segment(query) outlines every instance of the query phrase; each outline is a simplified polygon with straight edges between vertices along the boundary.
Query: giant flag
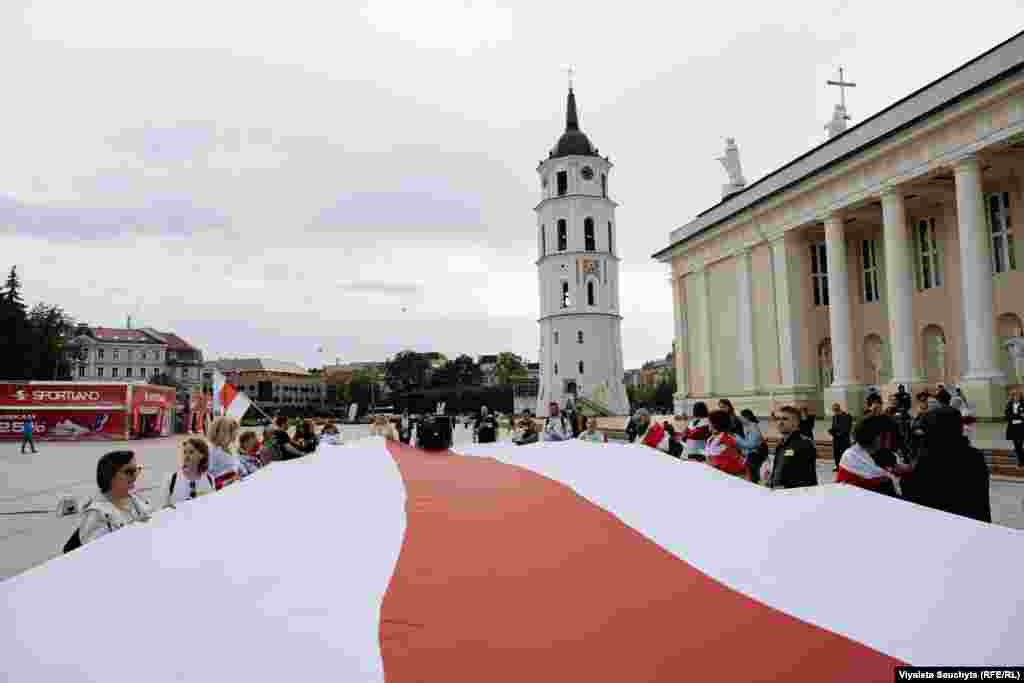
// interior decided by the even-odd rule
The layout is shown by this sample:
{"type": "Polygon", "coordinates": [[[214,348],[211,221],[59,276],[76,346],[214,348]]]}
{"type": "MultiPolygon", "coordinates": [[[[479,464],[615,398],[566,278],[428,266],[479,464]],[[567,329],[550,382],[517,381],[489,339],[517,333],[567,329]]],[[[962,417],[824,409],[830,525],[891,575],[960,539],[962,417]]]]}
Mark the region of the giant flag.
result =
{"type": "Polygon", "coordinates": [[[373,437],[261,469],[235,485],[163,512],[0,583],[0,646],[7,680],[132,682],[211,681],[442,681],[446,683],[546,681],[892,681],[900,665],[1002,665],[1019,663],[1024,601],[1019,572],[1024,563],[1024,532],[937,512],[851,486],[836,484],[773,492],[701,464],[681,461],[642,446],[565,441],[518,447],[490,443],[434,454],[373,437]]]}

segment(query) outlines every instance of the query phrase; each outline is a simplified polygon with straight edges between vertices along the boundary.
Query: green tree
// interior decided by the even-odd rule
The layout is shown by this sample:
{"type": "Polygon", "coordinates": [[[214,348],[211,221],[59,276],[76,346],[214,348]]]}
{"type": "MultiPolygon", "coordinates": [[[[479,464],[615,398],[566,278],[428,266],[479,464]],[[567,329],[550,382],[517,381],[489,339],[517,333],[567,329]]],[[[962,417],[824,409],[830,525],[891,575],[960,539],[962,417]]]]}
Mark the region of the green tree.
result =
{"type": "Polygon", "coordinates": [[[35,368],[35,357],[32,331],[29,325],[25,305],[21,295],[22,286],[16,267],[12,267],[3,288],[0,292],[0,348],[4,349],[0,357],[0,377],[18,380],[23,379],[31,379],[35,368]]]}
{"type": "Polygon", "coordinates": [[[73,332],[75,322],[60,306],[37,303],[27,314],[28,329],[32,343],[29,376],[35,379],[49,379],[54,380],[70,376],[71,372],[71,363],[64,357],[66,344],[73,332]]]}
{"type": "Polygon", "coordinates": [[[430,366],[430,361],[426,354],[421,354],[415,351],[408,350],[400,352],[386,362],[385,371],[385,381],[390,389],[402,393],[415,389],[425,388],[426,379],[430,366]]]}
{"type": "Polygon", "coordinates": [[[482,372],[478,364],[471,356],[464,354],[460,354],[453,362],[454,364],[453,369],[456,386],[466,386],[470,385],[475,386],[482,383],[482,372]]]}
{"type": "Polygon", "coordinates": [[[510,352],[502,352],[498,354],[495,370],[496,377],[498,385],[507,385],[527,377],[527,372],[520,359],[514,354],[510,352]]]}

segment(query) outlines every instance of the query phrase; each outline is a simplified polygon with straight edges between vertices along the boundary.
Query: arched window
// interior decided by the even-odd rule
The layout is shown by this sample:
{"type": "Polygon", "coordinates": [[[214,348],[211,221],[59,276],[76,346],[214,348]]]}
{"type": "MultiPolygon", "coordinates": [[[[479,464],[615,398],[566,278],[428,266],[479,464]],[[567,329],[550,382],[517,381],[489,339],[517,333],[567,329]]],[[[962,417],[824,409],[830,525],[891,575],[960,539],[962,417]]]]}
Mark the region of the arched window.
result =
{"type": "Polygon", "coordinates": [[[596,251],[596,243],[593,218],[587,217],[584,222],[585,251],[596,251]]]}
{"type": "Polygon", "coordinates": [[[584,374],[584,363],[582,360],[578,362],[578,366],[579,374],[584,374]]]}
{"type": "Polygon", "coordinates": [[[596,306],[596,288],[594,280],[590,279],[587,284],[587,298],[589,306],[596,306]]]}
{"type": "Polygon", "coordinates": [[[1019,316],[1012,313],[999,315],[997,322],[997,333],[999,341],[999,352],[1000,366],[1006,374],[1008,385],[1012,385],[1024,383],[1024,358],[1015,357],[1015,347],[1020,346],[1024,338],[1024,326],[1019,316]],[[1011,345],[1010,341],[1015,339],[1019,340],[1011,345]]]}
{"type": "Polygon", "coordinates": [[[545,227],[542,223],[540,230],[541,244],[541,257],[546,256],[546,232],[545,227]]]}
{"type": "Polygon", "coordinates": [[[567,225],[565,219],[559,219],[557,222],[557,245],[558,251],[563,251],[567,250],[567,225]]]}
{"type": "Polygon", "coordinates": [[[560,294],[561,299],[560,306],[562,308],[569,308],[572,304],[569,289],[569,284],[567,280],[562,280],[560,294]]]}
{"type": "Polygon", "coordinates": [[[613,225],[611,221],[608,221],[608,252],[614,254],[613,235],[613,225]]]}
{"type": "Polygon", "coordinates": [[[878,334],[870,334],[865,337],[863,345],[864,351],[864,374],[863,381],[870,385],[880,385],[888,383],[892,377],[891,366],[891,355],[884,340],[878,334]]]}
{"type": "Polygon", "coordinates": [[[577,334],[577,340],[578,344],[583,344],[584,342],[584,335],[582,330],[579,330],[577,334]]]}
{"type": "Polygon", "coordinates": [[[554,373],[557,377],[558,373],[558,365],[556,362],[554,365],[554,373]]]}
{"type": "Polygon", "coordinates": [[[559,343],[559,333],[556,329],[553,334],[554,338],[553,340],[556,345],[559,343]]]}
{"type": "Polygon", "coordinates": [[[942,328],[936,325],[928,325],[922,332],[925,366],[925,372],[926,380],[930,383],[945,381],[946,375],[946,339],[942,328]]]}
{"type": "Polygon", "coordinates": [[[825,388],[831,386],[834,380],[834,373],[831,344],[830,338],[826,338],[818,345],[818,365],[819,383],[820,387],[825,388]]]}
{"type": "Polygon", "coordinates": [[[607,178],[606,174],[602,173],[601,177],[602,197],[607,197],[607,178]]]}

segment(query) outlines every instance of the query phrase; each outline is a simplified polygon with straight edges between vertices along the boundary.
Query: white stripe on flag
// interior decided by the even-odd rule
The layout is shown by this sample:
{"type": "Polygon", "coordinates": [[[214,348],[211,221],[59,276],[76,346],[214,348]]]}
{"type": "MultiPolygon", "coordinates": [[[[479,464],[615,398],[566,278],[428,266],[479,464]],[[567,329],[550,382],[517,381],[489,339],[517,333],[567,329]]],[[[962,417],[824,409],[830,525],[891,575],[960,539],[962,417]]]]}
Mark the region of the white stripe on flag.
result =
{"type": "Polygon", "coordinates": [[[915,665],[992,665],[1019,660],[1019,633],[1024,632],[1024,592],[1018,576],[1024,561],[1024,532],[947,514],[852,486],[826,485],[774,492],[696,462],[681,461],[643,446],[573,442],[518,447],[506,443],[461,447],[460,454],[488,456],[526,468],[568,486],[685,561],[724,584],[778,610],[840,634],[915,665]]]}
{"type": "Polygon", "coordinates": [[[251,405],[251,401],[244,392],[238,391],[231,403],[226,409],[225,415],[241,420],[251,405]]]}
{"type": "Polygon", "coordinates": [[[183,680],[295,681],[298,664],[304,681],[384,681],[379,639],[381,605],[401,549],[406,523],[404,482],[382,438],[340,447],[322,446],[315,455],[273,464],[222,490],[155,514],[149,523],[132,525],[0,583],[0,644],[6,681],[103,681],[107,683],[176,683],[183,680]],[[145,628],[125,628],[125,614],[145,628]],[[120,601],[126,609],[110,609],[120,601]]]}

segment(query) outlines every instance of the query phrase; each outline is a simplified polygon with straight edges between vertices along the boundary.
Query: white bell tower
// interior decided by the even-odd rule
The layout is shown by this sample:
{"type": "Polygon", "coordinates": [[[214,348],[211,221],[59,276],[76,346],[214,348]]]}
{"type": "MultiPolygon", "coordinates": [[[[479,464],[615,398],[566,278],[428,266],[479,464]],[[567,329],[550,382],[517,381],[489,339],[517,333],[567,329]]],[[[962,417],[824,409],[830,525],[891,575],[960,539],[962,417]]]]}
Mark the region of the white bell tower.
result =
{"type": "Polygon", "coordinates": [[[575,97],[570,82],[565,131],[538,169],[542,191],[541,202],[536,206],[539,256],[537,262],[540,291],[540,386],[537,415],[547,415],[550,401],[564,408],[569,397],[585,399],[615,415],[627,415],[629,407],[624,385],[618,283],[619,263],[614,210],[617,204],[608,197],[608,177],[612,165],[606,156],[602,158],[579,127],[575,97]]]}

